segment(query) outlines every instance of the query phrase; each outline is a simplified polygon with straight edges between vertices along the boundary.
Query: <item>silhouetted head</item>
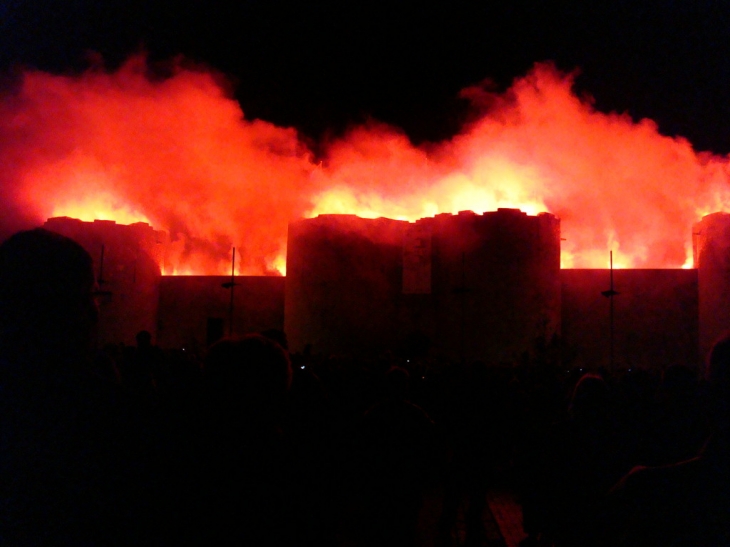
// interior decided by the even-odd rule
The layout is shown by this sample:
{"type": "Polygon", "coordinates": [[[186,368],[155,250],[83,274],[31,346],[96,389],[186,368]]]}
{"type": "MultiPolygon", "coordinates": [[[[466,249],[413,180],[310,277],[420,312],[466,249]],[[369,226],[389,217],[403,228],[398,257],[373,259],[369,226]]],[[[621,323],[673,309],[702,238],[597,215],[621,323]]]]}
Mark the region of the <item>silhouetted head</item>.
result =
{"type": "Polygon", "coordinates": [[[136,334],[136,343],[138,348],[147,348],[151,347],[152,343],[152,335],[146,330],[142,330],[136,334]]]}
{"type": "Polygon", "coordinates": [[[691,367],[684,365],[675,364],[667,367],[662,373],[661,385],[658,394],[661,401],[676,403],[688,400],[696,393],[699,385],[699,379],[697,371],[691,367]]]}
{"type": "Polygon", "coordinates": [[[284,350],[288,350],[288,342],[287,337],[285,332],[279,329],[268,329],[261,332],[261,335],[274,341],[278,343],[284,350]]]}
{"type": "Polygon", "coordinates": [[[571,402],[571,412],[575,418],[579,418],[592,419],[604,416],[608,410],[610,395],[609,388],[605,381],[601,376],[594,374],[585,374],[577,383],[574,390],[571,402]]]}
{"type": "Polygon", "coordinates": [[[205,375],[213,397],[219,397],[222,405],[235,407],[240,410],[259,411],[265,412],[273,409],[283,401],[291,384],[292,373],[289,358],[285,351],[274,341],[261,335],[252,334],[239,338],[229,338],[218,341],[210,349],[206,360],[205,375]]]}
{"type": "Polygon", "coordinates": [[[0,353],[8,359],[27,361],[41,357],[53,360],[66,360],[88,356],[98,315],[92,292],[95,284],[92,259],[81,246],[69,238],[41,229],[18,232],[0,245],[0,353]]]}

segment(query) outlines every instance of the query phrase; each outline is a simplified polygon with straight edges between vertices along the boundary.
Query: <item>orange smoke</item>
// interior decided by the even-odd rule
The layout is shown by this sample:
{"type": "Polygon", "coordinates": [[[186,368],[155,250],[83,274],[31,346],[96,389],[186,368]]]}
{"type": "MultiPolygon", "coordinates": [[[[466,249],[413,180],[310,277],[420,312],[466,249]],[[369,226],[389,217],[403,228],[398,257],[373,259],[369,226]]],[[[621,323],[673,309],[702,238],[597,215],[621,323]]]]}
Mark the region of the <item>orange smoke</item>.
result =
{"type": "Polygon", "coordinates": [[[608,267],[608,251],[613,248],[616,267],[678,268],[692,263],[691,232],[693,222],[705,214],[730,207],[729,159],[694,152],[688,140],[661,136],[651,119],[635,123],[626,115],[595,112],[588,100],[581,100],[572,93],[573,76],[562,74],[549,64],[537,64],[529,75],[515,81],[506,93],[498,97],[476,86],[461,92],[478,108],[485,108],[480,117],[449,141],[414,149],[397,129],[376,125],[356,129],[331,147],[328,168],[316,173],[327,190],[320,195],[314,212],[358,212],[372,216],[415,219],[423,216],[468,209],[480,212],[514,206],[531,213],[550,211],[562,219],[563,267],[608,267]]]}
{"type": "Polygon", "coordinates": [[[328,144],[319,163],[294,130],[246,118],[217,73],[177,65],[166,79],[149,78],[145,59],[137,55],[113,74],[96,69],[75,77],[26,71],[15,92],[5,94],[0,103],[0,177],[4,230],[42,223],[47,217],[64,215],[89,220],[100,217],[125,223],[143,220],[171,234],[171,271],[206,274],[230,272],[230,247],[237,247],[241,274],[282,273],[288,221],[322,213],[354,213],[363,216],[411,219],[468,209],[481,212],[502,207],[520,208],[531,214],[547,210],[562,218],[564,267],[606,267],[610,248],[617,266],[671,268],[691,265],[691,225],[704,214],[730,208],[728,158],[696,153],[686,139],[661,136],[650,119],[635,124],[627,115],[597,113],[589,102],[572,94],[573,77],[541,63],[500,96],[478,86],[462,91],[480,115],[451,140],[415,147],[400,130],[375,122],[351,129],[344,137],[328,144]]]}
{"type": "Polygon", "coordinates": [[[163,80],[148,79],[146,61],[136,56],[114,73],[92,70],[78,77],[58,76],[32,71],[24,73],[21,87],[1,103],[0,136],[10,147],[0,150],[1,161],[13,167],[2,174],[4,187],[11,188],[16,209],[30,211],[36,225],[50,216],[71,216],[87,220],[102,218],[126,222],[143,220],[171,234],[176,270],[200,273],[227,273],[230,269],[230,248],[235,245],[239,251],[241,273],[274,273],[274,259],[284,251],[288,221],[303,214],[308,205],[308,174],[312,168],[308,150],[301,145],[294,130],[276,127],[267,122],[245,120],[238,104],[225,93],[218,76],[208,71],[174,67],[172,76],[163,80]]]}

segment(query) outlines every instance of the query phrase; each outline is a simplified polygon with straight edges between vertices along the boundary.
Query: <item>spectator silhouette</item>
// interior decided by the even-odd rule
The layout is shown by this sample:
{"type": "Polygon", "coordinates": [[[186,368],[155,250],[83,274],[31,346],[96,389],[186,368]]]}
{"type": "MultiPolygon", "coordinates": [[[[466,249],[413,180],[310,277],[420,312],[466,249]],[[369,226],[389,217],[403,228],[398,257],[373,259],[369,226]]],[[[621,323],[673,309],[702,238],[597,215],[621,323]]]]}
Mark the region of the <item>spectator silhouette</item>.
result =
{"type": "Polygon", "coordinates": [[[700,395],[700,381],[698,371],[688,366],[673,365],[663,371],[660,385],[656,395],[655,411],[641,440],[635,462],[650,466],[665,465],[689,459],[696,455],[703,445],[709,433],[706,414],[700,395]]]}
{"type": "Polygon", "coordinates": [[[714,546],[730,545],[730,437],[730,336],[726,335],[715,344],[709,355],[706,373],[712,433],[696,457],[668,465],[634,468],[613,490],[609,529],[617,530],[618,536],[614,543],[623,546],[687,546],[691,545],[714,546]]]}
{"type": "Polygon", "coordinates": [[[565,412],[564,386],[553,371],[549,367],[537,366],[524,359],[515,367],[515,376],[511,383],[513,413],[516,417],[515,421],[517,433],[514,437],[514,462],[517,487],[523,514],[523,527],[528,536],[521,544],[526,545],[539,544],[538,540],[545,532],[550,523],[546,521],[545,501],[546,475],[545,449],[551,427],[565,412]]]}
{"type": "Polygon", "coordinates": [[[481,545],[486,536],[483,524],[483,515],[487,502],[487,491],[490,486],[494,486],[496,470],[500,462],[500,452],[506,441],[504,414],[506,403],[500,396],[500,391],[506,392],[506,381],[500,378],[498,369],[483,362],[475,362],[470,367],[455,395],[449,427],[451,440],[450,445],[452,454],[445,487],[443,509],[439,524],[437,545],[449,545],[455,528],[460,505],[465,502],[466,545],[481,545]]]}
{"type": "Polygon", "coordinates": [[[543,505],[546,536],[557,545],[582,546],[596,544],[600,537],[600,521],[606,494],[627,469],[625,460],[619,449],[617,426],[613,418],[610,390],[601,376],[586,373],[576,384],[566,419],[558,421],[551,430],[544,454],[545,464],[543,471],[543,505]]]}
{"type": "Polygon", "coordinates": [[[200,402],[199,421],[191,432],[190,443],[193,453],[188,472],[193,473],[195,482],[190,491],[195,497],[187,509],[193,535],[185,538],[201,545],[293,545],[294,535],[291,504],[290,450],[279,426],[283,407],[291,381],[291,370],[288,356],[277,343],[260,335],[248,335],[239,339],[224,339],[211,346],[205,365],[203,394],[200,402]]]}
{"type": "Polygon", "coordinates": [[[284,427],[292,446],[293,471],[296,475],[297,491],[292,494],[296,506],[298,537],[303,543],[323,547],[335,544],[335,533],[340,505],[336,499],[337,485],[343,483],[337,479],[336,467],[341,458],[337,458],[337,446],[334,441],[335,431],[331,403],[322,383],[311,367],[300,360],[293,368],[292,383],[286,407],[284,427]]]}
{"type": "Polygon", "coordinates": [[[122,351],[122,357],[120,369],[122,384],[129,394],[133,398],[141,404],[149,405],[156,400],[156,377],[160,377],[161,358],[155,348],[151,343],[151,334],[147,331],[140,331],[136,336],[137,347],[125,346],[122,351]]]}
{"type": "Polygon", "coordinates": [[[0,542],[7,545],[127,545],[153,542],[155,536],[154,495],[151,478],[151,455],[147,450],[144,433],[115,385],[92,373],[91,360],[97,312],[93,296],[94,278],[91,258],[74,240],[40,229],[16,233],[0,246],[0,441],[0,542]]]}
{"type": "Polygon", "coordinates": [[[142,364],[142,368],[148,371],[152,378],[152,383],[154,387],[159,389],[159,386],[165,382],[166,376],[164,357],[160,349],[152,343],[152,336],[150,332],[146,330],[142,330],[135,335],[136,345],[135,359],[142,364]]]}
{"type": "Polygon", "coordinates": [[[367,545],[398,546],[414,545],[419,513],[423,500],[423,490],[434,462],[435,450],[435,437],[434,424],[424,410],[409,401],[409,374],[404,368],[392,367],[386,374],[389,397],[368,409],[363,417],[360,441],[363,460],[364,527],[363,534],[367,545]]]}
{"type": "Polygon", "coordinates": [[[283,350],[288,350],[288,342],[287,337],[285,332],[279,329],[268,329],[261,332],[260,334],[266,338],[272,340],[280,345],[283,350]]]}

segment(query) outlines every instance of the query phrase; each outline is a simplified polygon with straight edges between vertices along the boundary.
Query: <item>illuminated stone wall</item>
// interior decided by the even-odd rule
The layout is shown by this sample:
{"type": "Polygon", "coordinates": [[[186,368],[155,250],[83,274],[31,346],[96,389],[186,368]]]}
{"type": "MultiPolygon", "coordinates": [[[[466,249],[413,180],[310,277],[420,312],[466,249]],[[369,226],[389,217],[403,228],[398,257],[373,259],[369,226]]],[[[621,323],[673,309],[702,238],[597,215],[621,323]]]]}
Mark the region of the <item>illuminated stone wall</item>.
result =
{"type": "Polygon", "coordinates": [[[93,258],[100,295],[97,299],[99,307],[99,343],[135,343],[135,334],[141,330],[147,330],[155,335],[157,327],[160,275],[160,260],[165,233],[156,231],[146,223],[122,225],[109,221],[84,222],[66,217],[50,218],[42,227],[75,240],[85,248],[93,258]]]}
{"type": "MultiPolygon", "coordinates": [[[[374,355],[389,351],[405,355],[424,355],[451,360],[511,361],[533,348],[536,339],[547,340],[558,332],[563,338],[567,363],[590,368],[609,365],[609,301],[600,293],[609,288],[609,270],[560,270],[560,220],[549,214],[530,216],[515,210],[504,209],[479,215],[469,212],[439,215],[412,223],[388,219],[364,219],[351,215],[326,215],[290,223],[286,277],[235,277],[234,334],[284,328],[294,351],[301,351],[309,344],[316,353],[374,355]]],[[[228,334],[230,291],[220,286],[231,279],[223,276],[161,276],[159,266],[165,255],[168,236],[143,223],[126,226],[107,221],[84,222],[66,217],[49,219],[43,227],[77,240],[92,255],[100,281],[100,342],[133,344],[137,331],[148,329],[162,347],[205,347],[216,330],[228,334]],[[103,272],[101,266],[102,244],[104,248],[103,272]]],[[[621,293],[614,301],[614,354],[616,367],[661,367],[675,363],[696,363],[705,355],[715,338],[730,327],[730,215],[718,213],[704,218],[694,229],[696,270],[614,270],[615,289],[621,293]]]]}
{"type": "Polygon", "coordinates": [[[558,218],[548,214],[529,216],[519,211],[504,209],[482,215],[466,212],[455,215],[445,214],[411,223],[387,219],[363,219],[350,215],[326,215],[292,223],[289,228],[285,324],[292,348],[299,351],[309,344],[318,353],[378,354],[388,350],[404,353],[427,352],[432,356],[450,359],[510,360],[532,347],[536,338],[550,337],[560,329],[560,238],[558,218]]]}
{"type": "Polygon", "coordinates": [[[715,213],[706,216],[693,227],[693,234],[695,265],[698,269],[699,297],[700,346],[702,355],[706,355],[717,338],[730,329],[730,213],[715,213]]]}
{"type": "MultiPolygon", "coordinates": [[[[230,289],[222,286],[231,280],[230,276],[163,276],[161,280],[157,338],[159,346],[171,348],[203,349],[216,335],[216,329],[220,329],[219,334],[228,335],[230,314],[230,289]]],[[[282,330],[284,325],[284,277],[266,276],[236,276],[235,280],[233,310],[233,335],[239,335],[271,329],[282,330]]]]}
{"type": "Polygon", "coordinates": [[[285,328],[292,350],[301,351],[310,343],[315,352],[334,354],[358,354],[367,355],[393,348],[399,341],[401,328],[397,321],[402,302],[402,250],[404,230],[408,223],[387,219],[362,219],[352,215],[321,215],[316,218],[290,223],[287,250],[287,269],[285,311],[285,328]]]}
{"type": "MultiPolygon", "coordinates": [[[[614,299],[614,367],[618,369],[639,368],[655,369],[677,364],[696,365],[700,359],[698,313],[698,271],[693,269],[616,269],[614,273],[614,289],[619,293],[614,299]]],[[[565,347],[566,365],[594,370],[600,367],[610,368],[610,300],[601,294],[610,288],[610,271],[603,269],[567,269],[561,271],[562,287],[562,334],[565,347]]]]}

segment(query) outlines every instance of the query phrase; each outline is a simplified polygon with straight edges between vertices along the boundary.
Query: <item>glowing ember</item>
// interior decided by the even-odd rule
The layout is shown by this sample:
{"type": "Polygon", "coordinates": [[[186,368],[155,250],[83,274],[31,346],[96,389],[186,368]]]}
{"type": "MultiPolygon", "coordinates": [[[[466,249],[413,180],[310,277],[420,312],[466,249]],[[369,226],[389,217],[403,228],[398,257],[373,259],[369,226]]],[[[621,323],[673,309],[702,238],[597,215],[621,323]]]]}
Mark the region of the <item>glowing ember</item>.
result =
{"type": "Polygon", "coordinates": [[[530,214],[548,210],[562,218],[564,267],[606,267],[609,248],[614,251],[614,267],[691,267],[691,225],[705,213],[730,209],[728,158],[695,152],[687,140],[662,136],[650,119],[634,123],[627,115],[599,113],[572,93],[572,77],[542,63],[500,96],[475,87],[462,92],[482,114],[449,141],[415,147],[399,129],[376,123],[358,127],[326,147],[320,163],[293,130],[258,120],[247,121],[236,102],[224,90],[221,77],[207,70],[175,67],[168,79],[148,79],[145,58],[133,57],[115,74],[93,70],[75,78],[27,71],[16,91],[3,97],[0,106],[2,231],[40,224],[48,217],[63,215],[89,220],[103,218],[125,223],[144,221],[171,234],[171,245],[162,269],[177,274],[229,274],[231,246],[240,250],[240,274],[283,274],[288,221],[327,212],[411,220],[444,212],[487,211],[502,207],[519,208],[530,214]]]}

